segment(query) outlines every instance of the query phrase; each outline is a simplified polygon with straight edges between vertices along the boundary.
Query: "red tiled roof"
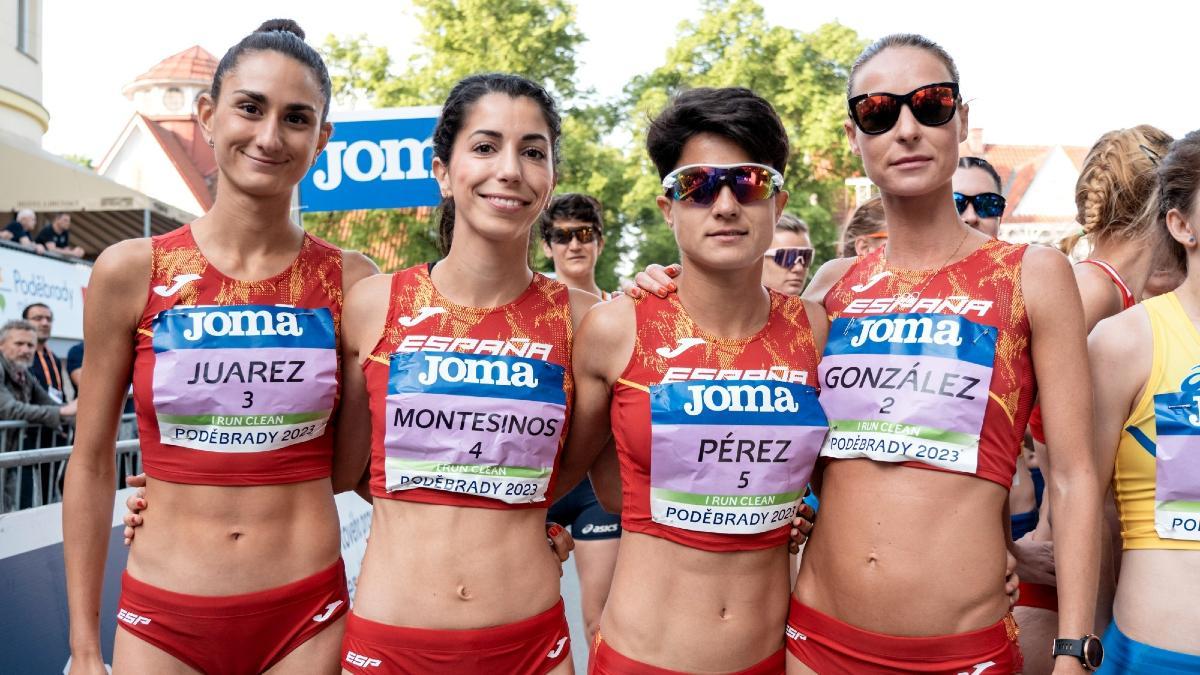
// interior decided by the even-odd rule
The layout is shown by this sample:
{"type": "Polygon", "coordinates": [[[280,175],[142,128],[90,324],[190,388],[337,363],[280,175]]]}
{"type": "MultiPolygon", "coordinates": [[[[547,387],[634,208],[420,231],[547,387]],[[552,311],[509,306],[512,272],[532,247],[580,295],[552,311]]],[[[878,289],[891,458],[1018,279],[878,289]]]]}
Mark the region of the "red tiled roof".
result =
{"type": "Polygon", "coordinates": [[[212,206],[214,199],[214,191],[209,185],[215,185],[216,162],[213,151],[203,140],[198,123],[194,118],[159,120],[140,115],[141,119],[170,160],[202,208],[206,211],[212,206]]]}
{"type": "Polygon", "coordinates": [[[135,82],[147,80],[190,80],[211,82],[216,70],[218,63],[217,59],[201,47],[197,45],[164,59],[149,70],[136,78],[135,82]]]}
{"type": "MultiPolygon", "coordinates": [[[[1011,214],[1015,212],[1023,196],[1054,147],[1061,147],[1078,171],[1081,169],[1089,148],[1077,146],[1020,145],[984,144],[984,153],[972,153],[967,144],[963,142],[960,146],[960,156],[981,156],[994,166],[1001,177],[1007,202],[1006,213],[1011,214]]],[[[1013,222],[1010,216],[1006,216],[1007,222],[1013,222]]],[[[1028,216],[1033,219],[1041,216],[1028,216]]],[[[1053,219],[1060,220],[1061,216],[1053,219]]]]}

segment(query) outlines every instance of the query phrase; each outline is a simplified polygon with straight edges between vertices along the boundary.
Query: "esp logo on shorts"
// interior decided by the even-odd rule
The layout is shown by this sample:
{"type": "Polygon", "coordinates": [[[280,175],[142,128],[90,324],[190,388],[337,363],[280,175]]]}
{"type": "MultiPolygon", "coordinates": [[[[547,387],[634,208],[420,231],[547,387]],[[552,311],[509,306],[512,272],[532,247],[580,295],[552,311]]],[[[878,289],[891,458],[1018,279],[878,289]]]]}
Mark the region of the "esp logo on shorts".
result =
{"type": "Polygon", "coordinates": [[[349,664],[363,668],[369,668],[376,667],[381,665],[381,660],[357,653],[349,649],[344,660],[349,664]]]}
{"type": "Polygon", "coordinates": [[[146,617],[120,608],[117,616],[118,620],[134,626],[141,625],[146,625],[151,623],[151,619],[146,617]]]}

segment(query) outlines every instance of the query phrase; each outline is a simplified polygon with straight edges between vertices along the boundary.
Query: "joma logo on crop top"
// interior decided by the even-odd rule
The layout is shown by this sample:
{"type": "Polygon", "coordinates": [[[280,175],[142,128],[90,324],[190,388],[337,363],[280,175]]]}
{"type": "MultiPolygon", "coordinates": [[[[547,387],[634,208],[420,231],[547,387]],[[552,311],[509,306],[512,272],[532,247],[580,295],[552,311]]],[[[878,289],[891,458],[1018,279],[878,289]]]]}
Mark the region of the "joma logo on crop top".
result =
{"type": "Polygon", "coordinates": [[[688,415],[697,416],[706,411],[753,412],[773,413],[778,412],[798,412],[800,407],[786,387],[772,387],[765,385],[701,385],[689,386],[688,390],[692,395],[692,400],[684,404],[683,409],[688,415]]]}
{"type": "Polygon", "coordinates": [[[552,344],[532,342],[523,338],[511,338],[507,341],[469,338],[460,338],[444,336],[406,335],[397,348],[397,352],[440,351],[485,355],[516,356],[547,360],[552,352],[552,344]]]}
{"type": "Polygon", "coordinates": [[[428,386],[440,381],[455,383],[461,382],[465,383],[535,388],[539,381],[535,376],[531,363],[516,363],[510,364],[504,361],[468,360],[452,356],[428,355],[426,360],[427,370],[416,377],[421,384],[428,386]]]}
{"type": "Polygon", "coordinates": [[[861,332],[850,340],[850,346],[859,347],[869,340],[873,342],[887,342],[912,344],[917,343],[959,346],[963,341],[959,333],[959,323],[950,319],[936,319],[927,316],[916,318],[876,319],[863,319],[861,332]]]}
{"type": "Polygon", "coordinates": [[[274,313],[263,310],[234,310],[232,311],[200,311],[191,313],[192,325],[183,331],[183,337],[189,341],[197,341],[206,335],[219,337],[232,336],[300,336],[304,333],[293,313],[274,313]]]}
{"type": "Polygon", "coordinates": [[[903,312],[965,315],[974,313],[981,317],[985,316],[993,305],[993,301],[972,299],[968,296],[951,296],[944,298],[918,298],[914,300],[909,296],[891,297],[853,300],[842,310],[842,314],[885,314],[903,312]]]}

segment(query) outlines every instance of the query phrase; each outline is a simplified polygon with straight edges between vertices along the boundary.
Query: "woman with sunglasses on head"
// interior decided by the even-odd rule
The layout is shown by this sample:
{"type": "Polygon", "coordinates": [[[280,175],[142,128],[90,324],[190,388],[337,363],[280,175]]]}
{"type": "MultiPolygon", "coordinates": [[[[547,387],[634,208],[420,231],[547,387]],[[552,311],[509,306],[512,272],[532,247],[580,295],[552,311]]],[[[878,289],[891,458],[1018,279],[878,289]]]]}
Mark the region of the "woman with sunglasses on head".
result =
{"type": "Polygon", "coordinates": [[[553,100],[543,87],[515,75],[487,74],[466,77],[450,91],[433,134],[433,171],[443,195],[441,226],[444,259],[364,281],[346,300],[346,361],[362,368],[346,370],[346,400],[360,414],[353,424],[371,432],[369,488],[374,504],[372,526],[343,647],[342,668],[350,673],[506,673],[535,675],[572,672],[570,637],[559,589],[560,561],[546,546],[546,509],[569,485],[557,485],[559,455],[572,405],[571,345],[575,322],[597,298],[533,273],[526,262],[531,231],[550,199],[556,180],[560,118],[553,100]]]}
{"type": "Polygon", "coordinates": [[[677,281],[678,294],[619,298],[594,308],[579,332],[575,361],[577,396],[564,479],[589,466],[601,503],[621,509],[623,533],[613,583],[594,645],[591,672],[656,675],[702,672],[777,674],[784,670],[783,631],[787,613],[789,531],[827,426],[812,386],[825,323],[816,304],[766,289],[761,282],[765,255],[787,198],[781,173],[788,159],[787,134],[770,104],[747,89],[691,89],[677,96],[651,123],[646,145],[665,187],[657,203],[679,246],[685,272],[677,281]],[[619,472],[604,447],[612,432],[619,472]]]}
{"type": "Polygon", "coordinates": [[[215,204],[205,216],[166,235],[117,243],[101,255],[94,268],[85,315],[87,396],[82,399],[75,447],[66,477],[63,526],[71,617],[71,673],[103,673],[97,623],[115,480],[113,444],[128,382],[132,376],[145,467],[155,508],[146,512],[123,579],[114,656],[115,672],[159,673],[334,672],[348,600],[333,491],[353,487],[359,472],[343,463],[328,422],[339,395],[337,338],[344,292],[376,269],[364,256],[344,252],[304,232],[289,217],[292,192],[329,140],[330,79],[318,54],[303,41],[303,31],[290,19],[268,21],[224,54],[209,92],[199,99],[199,121],[217,159],[218,187],[215,204]]]}
{"type": "Polygon", "coordinates": [[[1050,494],[1058,496],[1053,511],[1063,530],[1056,553],[1063,573],[1057,672],[1078,672],[1094,664],[1099,641],[1090,634],[1096,575],[1098,491],[1090,453],[1090,400],[1081,312],[1067,260],[1051,249],[1008,245],[963,224],[953,205],[951,182],[967,127],[953,62],[941,48],[919,35],[892,35],[876,42],[856,61],[849,84],[849,141],[882,194],[889,244],[866,257],[831,261],[817,274],[806,295],[821,300],[833,321],[820,367],[821,401],[832,427],[822,451],[821,516],[804,553],[788,624],[789,671],[800,673],[921,672],[1020,672],[1017,632],[1002,591],[1006,553],[1005,503],[1033,397],[1036,373],[1055,372],[1040,387],[1056,444],[1050,494]]]}
{"type": "Polygon", "coordinates": [[[984,159],[976,157],[961,157],[953,179],[953,196],[956,208],[962,219],[966,224],[993,238],[998,238],[1000,220],[1005,208],[1005,199],[1000,193],[1002,189],[1002,182],[999,175],[993,166],[984,159]]]}
{"type": "Polygon", "coordinates": [[[873,197],[858,207],[847,222],[842,234],[840,256],[845,257],[865,256],[884,245],[888,239],[882,201],[881,197],[873,197]]]}
{"type": "Polygon", "coordinates": [[[1105,673],[1200,673],[1200,617],[1194,605],[1200,594],[1200,466],[1196,460],[1200,437],[1200,246],[1200,134],[1194,131],[1172,145],[1155,170],[1157,181],[1145,213],[1162,240],[1172,264],[1187,274],[1181,286],[1099,323],[1088,338],[1096,396],[1096,435],[1102,480],[1111,478],[1119,509],[1124,547],[1112,620],[1105,635],[1105,673]]]}
{"type": "Polygon", "coordinates": [[[798,295],[803,291],[814,254],[807,224],[797,217],[789,213],[783,213],[776,225],[771,246],[764,254],[766,261],[763,267],[762,284],[768,288],[789,295],[798,295]]]}

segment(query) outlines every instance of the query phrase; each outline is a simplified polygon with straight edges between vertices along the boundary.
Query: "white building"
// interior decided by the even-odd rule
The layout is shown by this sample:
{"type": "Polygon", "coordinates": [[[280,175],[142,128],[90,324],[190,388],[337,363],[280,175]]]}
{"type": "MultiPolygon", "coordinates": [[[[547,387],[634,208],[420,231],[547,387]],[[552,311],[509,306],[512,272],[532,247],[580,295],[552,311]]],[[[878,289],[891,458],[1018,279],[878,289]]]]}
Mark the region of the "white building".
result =
{"type": "Polygon", "coordinates": [[[50,116],[42,104],[42,68],[41,64],[42,0],[0,0],[0,130],[40,145],[42,136],[48,128],[50,116]]]}
{"type": "Polygon", "coordinates": [[[216,164],[212,149],[205,143],[196,115],[196,100],[211,84],[218,60],[199,46],[194,46],[162,61],[127,85],[122,91],[133,103],[135,111],[111,148],[97,167],[97,173],[192,214],[204,214],[212,205],[215,192],[216,164]]]}

